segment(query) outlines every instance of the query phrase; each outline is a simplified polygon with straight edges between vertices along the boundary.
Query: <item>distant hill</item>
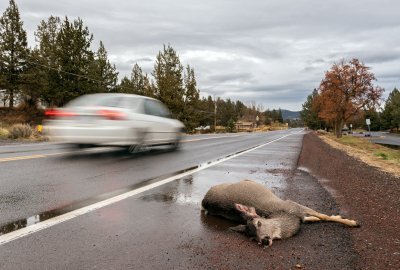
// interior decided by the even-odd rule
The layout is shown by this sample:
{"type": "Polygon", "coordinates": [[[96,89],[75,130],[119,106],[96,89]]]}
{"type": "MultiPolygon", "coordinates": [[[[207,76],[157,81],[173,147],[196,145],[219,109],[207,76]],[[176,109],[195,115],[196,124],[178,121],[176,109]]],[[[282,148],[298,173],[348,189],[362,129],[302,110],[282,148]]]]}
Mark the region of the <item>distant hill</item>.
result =
{"type": "Polygon", "coordinates": [[[282,109],[281,110],[283,119],[285,120],[288,119],[292,120],[295,119],[300,119],[300,111],[293,111],[282,109]]]}

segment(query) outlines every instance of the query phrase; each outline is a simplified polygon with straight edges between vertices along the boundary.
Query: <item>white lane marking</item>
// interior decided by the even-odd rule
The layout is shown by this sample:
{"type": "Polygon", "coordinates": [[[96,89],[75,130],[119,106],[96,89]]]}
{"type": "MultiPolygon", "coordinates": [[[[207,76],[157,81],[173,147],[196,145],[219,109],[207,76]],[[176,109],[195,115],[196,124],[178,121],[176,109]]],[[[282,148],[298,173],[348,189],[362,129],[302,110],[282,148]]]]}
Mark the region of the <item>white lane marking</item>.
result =
{"type": "Polygon", "coordinates": [[[39,155],[21,156],[2,158],[0,158],[0,163],[2,162],[6,162],[22,160],[31,159],[45,158],[47,157],[61,155],[73,153],[93,152],[100,152],[106,150],[110,150],[113,148],[109,147],[101,147],[103,148],[88,149],[77,151],[60,152],[56,153],[45,154],[39,155]]]}
{"type": "Polygon", "coordinates": [[[0,245],[2,245],[45,229],[88,213],[92,212],[96,210],[144,192],[168,183],[192,174],[223,162],[242,155],[292,135],[300,133],[300,132],[291,133],[255,147],[222,159],[206,164],[202,165],[195,169],[165,179],[131,191],[113,197],[67,213],[38,223],[0,236],[0,245]]]}
{"type": "Polygon", "coordinates": [[[229,137],[227,138],[232,138],[240,136],[244,136],[242,135],[231,135],[229,136],[220,136],[210,137],[204,138],[194,139],[182,140],[182,142],[192,142],[205,140],[212,139],[226,138],[229,137]]]}
{"type": "Polygon", "coordinates": [[[14,157],[4,158],[0,159],[0,162],[5,162],[9,161],[22,160],[29,159],[42,158],[46,156],[42,155],[32,155],[30,156],[22,156],[14,157]]]}

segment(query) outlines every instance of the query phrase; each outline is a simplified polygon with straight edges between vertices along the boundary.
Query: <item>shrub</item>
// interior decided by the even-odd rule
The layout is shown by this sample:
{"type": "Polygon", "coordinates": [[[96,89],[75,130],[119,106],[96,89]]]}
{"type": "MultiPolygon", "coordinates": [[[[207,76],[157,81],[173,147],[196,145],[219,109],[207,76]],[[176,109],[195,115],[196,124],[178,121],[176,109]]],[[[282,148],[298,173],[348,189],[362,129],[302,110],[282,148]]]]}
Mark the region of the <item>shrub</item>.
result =
{"type": "Polygon", "coordinates": [[[31,127],[29,125],[25,124],[16,124],[12,126],[9,131],[10,135],[9,136],[14,139],[23,138],[28,138],[32,135],[33,131],[31,127]]]}
{"type": "Polygon", "coordinates": [[[375,154],[377,156],[385,160],[388,160],[388,155],[387,154],[382,152],[379,152],[375,154]]]}
{"type": "Polygon", "coordinates": [[[0,127],[0,139],[3,139],[8,138],[9,134],[9,131],[7,129],[3,128],[0,127]]]}

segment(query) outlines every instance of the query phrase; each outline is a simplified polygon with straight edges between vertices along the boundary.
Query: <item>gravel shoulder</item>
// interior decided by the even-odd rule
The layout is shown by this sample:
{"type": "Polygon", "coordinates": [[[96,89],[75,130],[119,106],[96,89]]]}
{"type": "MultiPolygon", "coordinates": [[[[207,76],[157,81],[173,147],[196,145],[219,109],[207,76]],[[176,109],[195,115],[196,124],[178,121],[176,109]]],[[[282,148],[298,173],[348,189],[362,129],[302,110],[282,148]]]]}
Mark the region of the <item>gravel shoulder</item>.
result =
{"type": "Polygon", "coordinates": [[[15,145],[19,145],[34,144],[46,142],[48,142],[48,139],[44,138],[36,139],[4,139],[0,138],[0,147],[2,146],[15,145]]]}
{"type": "Polygon", "coordinates": [[[299,167],[311,173],[330,193],[337,203],[343,214],[360,222],[362,226],[356,229],[349,230],[356,255],[353,267],[357,269],[400,269],[400,235],[399,231],[400,217],[400,180],[394,176],[367,165],[361,161],[348,155],[343,151],[333,148],[323,141],[316,134],[310,133],[304,136],[302,151],[298,163],[299,167]]]}

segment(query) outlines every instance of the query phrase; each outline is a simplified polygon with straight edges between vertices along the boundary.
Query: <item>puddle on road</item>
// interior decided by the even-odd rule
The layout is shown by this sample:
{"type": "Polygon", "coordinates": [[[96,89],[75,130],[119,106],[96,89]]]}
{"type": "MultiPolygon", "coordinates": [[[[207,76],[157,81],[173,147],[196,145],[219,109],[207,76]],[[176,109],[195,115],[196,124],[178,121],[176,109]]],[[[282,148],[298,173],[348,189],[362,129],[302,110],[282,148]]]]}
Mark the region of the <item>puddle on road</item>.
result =
{"type": "Polygon", "coordinates": [[[175,197],[167,194],[156,193],[158,194],[153,194],[147,195],[140,197],[142,200],[147,201],[167,202],[171,202],[175,201],[175,197]]]}
{"type": "Polygon", "coordinates": [[[199,166],[194,166],[183,170],[181,170],[174,173],[146,180],[142,182],[128,186],[128,187],[111,192],[102,194],[97,196],[68,205],[64,207],[47,211],[25,218],[1,225],[0,226],[0,235],[3,235],[44,221],[54,217],[56,217],[78,209],[113,197],[148,185],[170,177],[196,169],[199,166]]]}

